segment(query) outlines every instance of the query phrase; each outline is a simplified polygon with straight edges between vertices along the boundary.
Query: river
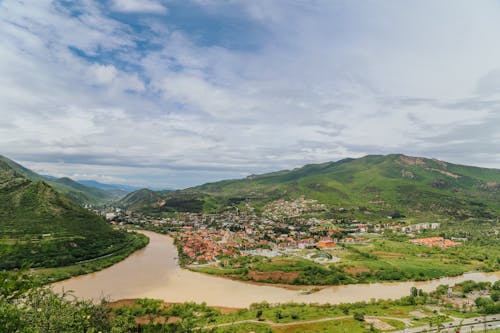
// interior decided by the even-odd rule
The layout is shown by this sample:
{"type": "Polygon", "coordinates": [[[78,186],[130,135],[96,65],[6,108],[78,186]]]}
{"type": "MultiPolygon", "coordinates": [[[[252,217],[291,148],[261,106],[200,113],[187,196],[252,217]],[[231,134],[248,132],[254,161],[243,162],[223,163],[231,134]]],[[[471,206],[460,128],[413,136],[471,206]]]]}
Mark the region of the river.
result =
{"type": "Polygon", "coordinates": [[[147,247],[136,252],[124,260],[101,271],[76,277],[53,284],[54,291],[71,290],[76,296],[87,299],[98,300],[104,296],[110,300],[137,298],[149,298],[162,299],[168,302],[184,302],[188,301],[205,302],[209,305],[241,308],[248,307],[251,303],[265,301],[271,303],[294,302],[334,303],[365,301],[372,299],[395,299],[409,294],[410,287],[414,286],[425,291],[431,291],[441,284],[453,285],[465,280],[486,281],[492,282],[500,279],[500,272],[488,273],[468,273],[461,276],[422,282],[398,282],[335,286],[328,287],[311,294],[305,294],[299,290],[291,290],[267,285],[263,286],[226,279],[193,272],[180,268],[177,261],[177,250],[171,237],[148,231],[143,231],[151,240],[147,247]]]}

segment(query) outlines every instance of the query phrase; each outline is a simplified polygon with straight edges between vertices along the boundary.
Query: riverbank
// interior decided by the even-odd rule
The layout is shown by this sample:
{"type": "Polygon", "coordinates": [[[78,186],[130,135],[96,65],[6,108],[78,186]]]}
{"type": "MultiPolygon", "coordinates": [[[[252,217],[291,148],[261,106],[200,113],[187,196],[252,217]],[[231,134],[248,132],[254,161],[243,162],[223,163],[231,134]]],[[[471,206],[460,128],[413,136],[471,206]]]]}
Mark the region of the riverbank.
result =
{"type": "Polygon", "coordinates": [[[367,285],[387,283],[408,282],[426,282],[439,281],[443,279],[453,278],[463,276],[474,276],[475,274],[490,273],[500,273],[500,272],[492,272],[470,271],[455,275],[418,281],[407,280],[399,281],[380,281],[368,282],[354,283],[335,285],[305,285],[291,284],[267,282],[263,282],[243,279],[229,275],[209,273],[202,270],[198,270],[197,268],[185,267],[184,269],[191,271],[195,273],[199,273],[208,276],[215,276],[219,278],[226,279],[256,286],[264,286],[277,287],[289,290],[300,291],[305,294],[309,294],[321,291],[322,290],[331,287],[347,285],[367,285]]]}
{"type": "Polygon", "coordinates": [[[440,284],[454,285],[465,280],[487,281],[491,282],[500,279],[500,272],[490,273],[473,273],[451,278],[445,278],[424,282],[392,282],[355,285],[329,286],[313,293],[306,293],[302,290],[290,290],[271,285],[259,285],[230,280],[182,269],[178,264],[177,249],[171,237],[148,231],[140,231],[150,239],[150,244],[119,263],[95,273],[79,276],[53,284],[54,290],[73,290],[75,295],[79,297],[99,301],[104,296],[111,300],[143,298],[153,298],[175,303],[192,302],[204,302],[208,305],[238,308],[245,308],[254,303],[265,301],[272,303],[298,302],[303,303],[334,304],[367,301],[371,299],[397,299],[406,295],[412,286],[428,291],[435,289],[440,284]]]}
{"type": "Polygon", "coordinates": [[[59,267],[49,268],[33,269],[34,274],[38,276],[43,284],[52,283],[87,274],[100,271],[122,261],[137,251],[146,247],[149,243],[149,238],[145,235],[141,233],[133,233],[134,237],[130,242],[117,251],[104,256],[83,261],[73,265],[59,267]]]}
{"type": "Polygon", "coordinates": [[[126,300],[110,303],[108,306],[119,315],[129,315],[134,317],[136,323],[145,327],[153,325],[162,325],[166,328],[184,328],[190,324],[192,329],[201,331],[241,333],[250,331],[266,333],[339,332],[343,331],[354,332],[392,331],[418,333],[438,329],[459,329],[464,326],[472,331],[473,326],[494,327],[500,322],[497,314],[499,302],[493,297],[482,305],[458,309],[453,305],[456,300],[476,297],[478,291],[487,298],[500,288],[498,284],[489,284],[465,282],[454,287],[451,297],[447,288],[441,287],[429,294],[419,290],[408,291],[408,295],[397,300],[372,300],[368,302],[345,303],[337,305],[327,304],[322,305],[301,303],[271,304],[265,302],[253,304],[248,308],[240,309],[217,308],[203,304],[188,303],[178,304],[149,299],[126,300]]]}

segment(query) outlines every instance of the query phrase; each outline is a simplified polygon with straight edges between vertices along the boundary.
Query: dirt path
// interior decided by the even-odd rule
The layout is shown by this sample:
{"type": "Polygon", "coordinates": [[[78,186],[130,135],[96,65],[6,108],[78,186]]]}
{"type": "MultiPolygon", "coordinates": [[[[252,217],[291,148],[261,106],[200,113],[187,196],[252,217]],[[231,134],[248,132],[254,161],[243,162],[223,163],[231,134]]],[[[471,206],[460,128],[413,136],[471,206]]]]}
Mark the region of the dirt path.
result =
{"type": "MultiPolygon", "coordinates": [[[[230,326],[240,324],[248,323],[252,323],[265,324],[272,327],[277,327],[292,326],[310,324],[318,323],[337,320],[348,319],[353,317],[351,316],[342,316],[338,317],[329,317],[311,320],[300,321],[296,321],[287,323],[278,323],[266,320],[258,321],[260,320],[251,319],[238,321],[219,324],[208,326],[202,327],[205,329],[209,329],[213,328],[230,326]]],[[[405,323],[405,324],[410,322],[410,319],[406,319],[402,318],[381,316],[380,317],[374,316],[366,316],[367,319],[387,319],[401,321],[405,323]]]]}

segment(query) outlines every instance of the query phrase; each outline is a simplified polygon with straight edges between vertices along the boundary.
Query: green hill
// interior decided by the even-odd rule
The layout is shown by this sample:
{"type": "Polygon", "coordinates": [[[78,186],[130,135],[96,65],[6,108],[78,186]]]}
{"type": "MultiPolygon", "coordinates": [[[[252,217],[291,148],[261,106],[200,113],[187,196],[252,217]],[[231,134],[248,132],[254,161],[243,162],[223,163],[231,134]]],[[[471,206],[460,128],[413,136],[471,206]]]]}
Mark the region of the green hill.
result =
{"type": "Polygon", "coordinates": [[[405,215],[412,218],[423,219],[431,217],[464,219],[471,218],[496,218],[500,212],[500,170],[458,165],[432,159],[394,155],[371,155],[356,159],[346,159],[335,162],[307,165],[300,168],[259,175],[253,175],[244,179],[215,182],[183,190],[159,194],[155,197],[154,202],[135,202],[134,207],[153,212],[172,211],[216,211],[245,202],[250,202],[258,209],[269,202],[278,199],[293,199],[302,196],[309,199],[315,199],[327,205],[328,211],[327,215],[335,217],[354,217],[369,220],[374,220],[390,216],[398,216],[405,215]]]}
{"type": "Polygon", "coordinates": [[[125,207],[128,209],[135,210],[147,209],[147,208],[161,205],[161,201],[163,196],[170,191],[153,191],[149,189],[144,188],[130,193],[118,201],[118,205],[125,207]]]}
{"type": "Polygon", "coordinates": [[[61,178],[49,177],[45,177],[34,172],[11,160],[5,157],[0,155],[0,161],[5,163],[19,174],[28,179],[34,181],[43,181],[48,184],[61,193],[80,204],[97,204],[109,202],[119,199],[125,194],[114,191],[109,191],[89,186],[84,185],[69,178],[65,177],[61,178]]]}
{"type": "Polygon", "coordinates": [[[42,180],[31,180],[25,177],[30,171],[22,167],[23,175],[4,161],[0,160],[0,236],[0,269],[10,269],[19,267],[25,263],[30,264],[34,267],[52,267],[72,264],[81,261],[115,253],[130,246],[136,240],[134,235],[114,230],[100,217],[86,210],[56,191],[52,187],[42,180]]]}

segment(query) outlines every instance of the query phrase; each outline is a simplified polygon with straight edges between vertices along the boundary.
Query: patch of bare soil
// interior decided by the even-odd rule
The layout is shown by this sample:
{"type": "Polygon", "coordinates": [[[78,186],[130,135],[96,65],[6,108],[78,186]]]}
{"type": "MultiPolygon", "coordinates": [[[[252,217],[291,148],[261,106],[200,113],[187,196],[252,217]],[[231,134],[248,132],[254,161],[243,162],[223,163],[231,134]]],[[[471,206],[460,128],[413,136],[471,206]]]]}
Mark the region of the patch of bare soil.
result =
{"type": "Polygon", "coordinates": [[[448,171],[438,169],[430,168],[429,169],[429,170],[434,171],[447,176],[452,178],[457,179],[461,177],[460,175],[455,174],[448,171]]]}
{"type": "Polygon", "coordinates": [[[369,271],[371,270],[364,266],[353,266],[355,267],[350,267],[344,268],[344,272],[351,275],[355,275],[367,272],[371,272],[369,271]]]}
{"type": "Polygon", "coordinates": [[[417,157],[401,156],[400,158],[400,162],[401,162],[405,165],[425,165],[425,160],[422,158],[417,157]]]}
{"type": "Polygon", "coordinates": [[[285,282],[292,282],[299,276],[300,272],[291,272],[275,271],[271,272],[253,271],[248,271],[248,278],[255,281],[262,281],[285,282]]]}
{"type": "MultiPolygon", "coordinates": [[[[136,324],[144,325],[152,323],[155,324],[163,324],[167,322],[167,320],[162,316],[156,316],[152,317],[148,316],[142,316],[138,317],[135,317],[135,320],[136,324]]],[[[178,319],[182,320],[181,318],[178,319]]]]}
{"type": "Polygon", "coordinates": [[[366,323],[371,324],[372,324],[375,329],[382,330],[390,330],[395,328],[391,325],[379,319],[373,318],[365,318],[366,323]]]}
{"type": "Polygon", "coordinates": [[[415,311],[409,312],[409,315],[416,318],[424,318],[428,316],[423,312],[419,310],[417,310],[415,311]]]}

